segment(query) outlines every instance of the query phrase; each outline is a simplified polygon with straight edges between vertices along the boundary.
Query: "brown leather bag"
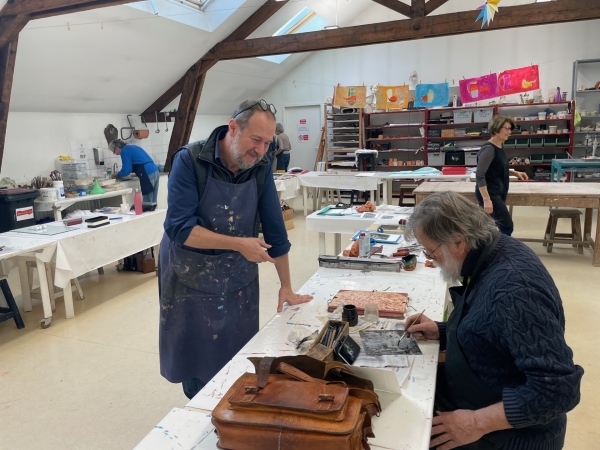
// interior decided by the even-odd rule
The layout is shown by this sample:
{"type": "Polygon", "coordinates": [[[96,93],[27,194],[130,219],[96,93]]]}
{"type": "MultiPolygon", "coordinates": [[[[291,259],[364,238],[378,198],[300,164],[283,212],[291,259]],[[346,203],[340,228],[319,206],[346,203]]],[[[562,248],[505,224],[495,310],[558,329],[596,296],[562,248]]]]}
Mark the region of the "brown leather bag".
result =
{"type": "Polygon", "coordinates": [[[378,397],[372,390],[372,383],[355,375],[343,365],[338,363],[325,363],[306,356],[251,359],[257,367],[256,374],[246,373],[238,379],[212,412],[212,420],[219,438],[218,447],[230,450],[297,450],[331,448],[338,450],[368,450],[367,437],[374,437],[371,428],[371,417],[381,411],[378,397]],[[296,367],[306,367],[315,374],[323,376],[317,379],[296,367]],[[342,378],[355,382],[356,387],[347,385],[342,378]]]}

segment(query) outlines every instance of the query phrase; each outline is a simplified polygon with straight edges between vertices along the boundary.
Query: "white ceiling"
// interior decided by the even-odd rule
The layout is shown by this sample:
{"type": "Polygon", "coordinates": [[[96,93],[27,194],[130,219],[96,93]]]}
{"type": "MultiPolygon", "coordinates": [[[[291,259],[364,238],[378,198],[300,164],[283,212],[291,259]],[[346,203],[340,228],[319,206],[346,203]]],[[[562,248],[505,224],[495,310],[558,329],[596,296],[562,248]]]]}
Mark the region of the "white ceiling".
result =
{"type": "MultiPolygon", "coordinates": [[[[141,113],[185,73],[187,69],[212,47],[231,33],[263,4],[265,0],[247,0],[213,32],[208,32],[127,6],[112,7],[32,21],[20,32],[10,111],[35,112],[141,113]]],[[[209,71],[200,102],[198,114],[228,114],[244,99],[257,97],[276,81],[302,62],[310,54],[295,54],[279,65],[256,58],[221,62],[209,71]]],[[[336,15],[336,0],[292,0],[254,33],[250,37],[270,36],[303,7],[309,7],[333,23],[336,15]]],[[[361,22],[368,17],[371,22],[397,19],[401,16],[368,0],[337,0],[338,22],[342,26],[361,22]]],[[[480,3],[484,0],[451,0],[439,12],[449,12],[460,4],[466,10],[464,3],[480,3]]],[[[529,3],[533,0],[505,0],[503,4],[529,3]]],[[[170,110],[177,107],[177,100],[165,109],[170,110]]]]}

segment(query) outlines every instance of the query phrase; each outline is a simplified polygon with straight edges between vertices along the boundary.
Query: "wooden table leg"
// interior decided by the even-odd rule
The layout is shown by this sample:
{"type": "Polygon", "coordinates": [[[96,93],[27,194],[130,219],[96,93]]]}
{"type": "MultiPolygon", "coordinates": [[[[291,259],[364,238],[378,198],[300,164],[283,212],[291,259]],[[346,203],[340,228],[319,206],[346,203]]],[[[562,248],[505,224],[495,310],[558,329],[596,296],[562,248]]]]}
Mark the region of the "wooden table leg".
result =
{"type": "Polygon", "coordinates": [[[20,280],[22,297],[24,309],[27,312],[32,311],[32,304],[29,280],[28,279],[28,271],[27,264],[26,260],[18,258],[18,268],[20,280]]]}

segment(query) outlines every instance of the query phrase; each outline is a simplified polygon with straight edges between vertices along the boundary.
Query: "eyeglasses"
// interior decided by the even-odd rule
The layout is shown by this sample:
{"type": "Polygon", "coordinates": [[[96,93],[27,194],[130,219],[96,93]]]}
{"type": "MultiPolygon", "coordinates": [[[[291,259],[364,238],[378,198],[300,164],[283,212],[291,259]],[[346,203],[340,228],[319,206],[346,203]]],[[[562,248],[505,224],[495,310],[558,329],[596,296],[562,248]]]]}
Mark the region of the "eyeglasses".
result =
{"type": "Polygon", "coordinates": [[[508,126],[504,127],[500,127],[503,129],[507,129],[506,130],[512,131],[512,127],[508,126]]]}
{"type": "Polygon", "coordinates": [[[249,110],[257,106],[257,105],[260,106],[263,111],[267,111],[271,112],[274,116],[276,115],[277,111],[274,105],[268,103],[263,99],[260,100],[243,109],[235,114],[234,114],[232,118],[234,119],[244,112],[249,110]]]}
{"type": "Polygon", "coordinates": [[[427,259],[434,259],[433,254],[440,248],[442,244],[439,244],[432,252],[428,254],[424,249],[423,252],[423,253],[427,259]]]}

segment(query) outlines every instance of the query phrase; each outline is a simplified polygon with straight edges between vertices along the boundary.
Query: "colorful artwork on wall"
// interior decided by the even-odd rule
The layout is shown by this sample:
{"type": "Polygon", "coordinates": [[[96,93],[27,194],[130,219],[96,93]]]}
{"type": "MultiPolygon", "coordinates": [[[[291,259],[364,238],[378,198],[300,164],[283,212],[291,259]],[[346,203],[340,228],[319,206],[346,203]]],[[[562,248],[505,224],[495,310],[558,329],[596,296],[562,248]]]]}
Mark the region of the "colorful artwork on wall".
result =
{"type": "Polygon", "coordinates": [[[540,89],[539,72],[538,65],[532,65],[526,67],[508,70],[498,73],[498,79],[499,95],[502,96],[540,89]]]}
{"type": "Polygon", "coordinates": [[[482,29],[487,22],[488,27],[493,19],[496,12],[498,12],[498,5],[501,0],[487,0],[485,4],[477,8],[482,12],[477,16],[476,22],[481,19],[482,23],[481,27],[482,29]]]}
{"type": "Polygon", "coordinates": [[[448,83],[439,83],[435,84],[419,84],[416,86],[415,99],[415,107],[439,107],[448,106],[449,100],[449,87],[448,83]]]}
{"type": "Polygon", "coordinates": [[[493,74],[462,80],[459,81],[460,89],[460,94],[462,103],[470,103],[497,97],[499,96],[499,92],[497,78],[497,74],[493,74]]]}
{"type": "Polygon", "coordinates": [[[345,108],[364,108],[366,105],[367,90],[366,86],[341,86],[337,85],[335,89],[335,94],[333,104],[335,106],[345,108]]]}
{"type": "Polygon", "coordinates": [[[376,93],[376,108],[381,109],[405,109],[408,107],[409,95],[409,85],[404,86],[378,86],[376,93]]]}

